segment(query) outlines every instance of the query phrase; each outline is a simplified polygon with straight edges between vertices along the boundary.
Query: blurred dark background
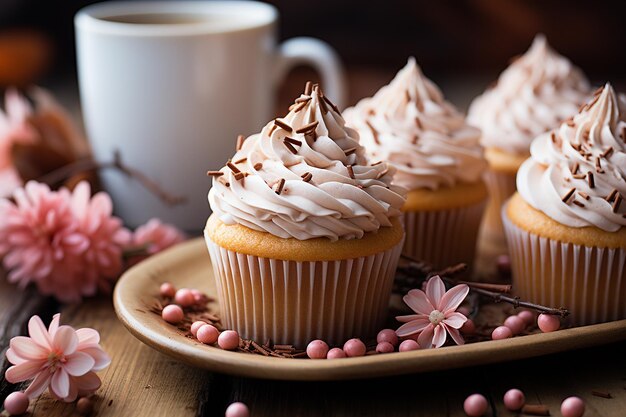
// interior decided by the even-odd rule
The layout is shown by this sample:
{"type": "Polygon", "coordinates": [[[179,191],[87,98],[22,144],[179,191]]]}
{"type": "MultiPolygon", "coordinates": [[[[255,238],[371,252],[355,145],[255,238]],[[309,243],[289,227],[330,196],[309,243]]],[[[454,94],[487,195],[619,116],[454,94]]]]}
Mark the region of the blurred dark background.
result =
{"type": "MultiPolygon", "coordinates": [[[[453,89],[460,83],[464,85],[465,95],[458,100],[465,106],[469,96],[480,93],[507,65],[512,56],[525,52],[536,33],[543,32],[552,46],[581,67],[596,85],[610,79],[623,92],[626,84],[626,55],[623,50],[626,39],[626,2],[553,0],[477,0],[469,1],[447,0],[431,1],[409,0],[366,1],[348,0],[279,0],[270,2],[278,7],[281,13],[280,34],[281,39],[304,35],[322,38],[337,49],[349,71],[352,102],[387,82],[404,63],[409,55],[415,55],[427,75],[444,87],[453,89]]],[[[97,2],[92,0],[0,0],[0,84],[26,84],[34,82],[48,86],[75,84],[75,69],[73,15],[83,6],[97,2]]],[[[298,81],[316,76],[310,70],[300,69],[291,76],[298,81]]],[[[296,92],[285,86],[280,95],[289,96],[296,92]]]]}

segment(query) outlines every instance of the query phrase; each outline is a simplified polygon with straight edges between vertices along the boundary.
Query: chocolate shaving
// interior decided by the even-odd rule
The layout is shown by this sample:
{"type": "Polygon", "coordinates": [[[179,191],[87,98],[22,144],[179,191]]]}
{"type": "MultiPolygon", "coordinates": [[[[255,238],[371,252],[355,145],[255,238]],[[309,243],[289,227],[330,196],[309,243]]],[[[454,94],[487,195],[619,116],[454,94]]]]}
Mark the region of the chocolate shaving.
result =
{"type": "Polygon", "coordinates": [[[323,100],[337,113],[339,113],[339,111],[338,107],[325,96],[322,96],[323,100]]]}
{"type": "Polygon", "coordinates": [[[240,180],[243,178],[245,178],[248,174],[243,172],[239,172],[234,175],[235,180],[239,181],[240,180]]]}
{"type": "Polygon", "coordinates": [[[595,182],[594,178],[593,173],[589,172],[587,174],[588,183],[590,188],[595,188],[595,182]]]}
{"type": "Polygon", "coordinates": [[[256,163],[253,167],[256,170],[258,170],[262,168],[263,167],[263,163],[261,162],[256,163]]]}
{"type": "Polygon", "coordinates": [[[355,177],[352,165],[347,165],[346,167],[350,178],[355,179],[355,177]]]}
{"type": "Polygon", "coordinates": [[[583,192],[579,190],[577,191],[578,195],[579,195],[586,200],[590,200],[590,199],[589,195],[584,192],[583,192]]]}
{"type": "Polygon", "coordinates": [[[348,156],[356,152],[357,148],[358,147],[351,147],[353,148],[346,149],[344,152],[345,155],[348,156]]]}
{"type": "Polygon", "coordinates": [[[576,188],[571,188],[562,198],[562,202],[563,202],[567,204],[571,197],[572,197],[576,190],[576,188]]]}
{"type": "Polygon", "coordinates": [[[614,201],[613,200],[612,209],[613,213],[618,213],[621,203],[623,199],[620,194],[617,194],[617,195],[614,201]]]}
{"type": "Polygon", "coordinates": [[[318,126],[319,122],[319,121],[316,120],[301,127],[294,132],[299,134],[302,133],[304,133],[305,134],[313,130],[318,126]]]}
{"type": "Polygon", "coordinates": [[[238,135],[236,145],[236,149],[237,151],[241,150],[242,147],[245,140],[245,137],[242,135],[238,135]]]}
{"type": "Polygon", "coordinates": [[[289,142],[288,141],[284,141],[283,143],[291,153],[296,154],[298,153],[297,149],[289,142]]]}
{"type": "Polygon", "coordinates": [[[550,137],[552,142],[556,144],[557,142],[556,134],[553,132],[551,132],[550,137]]]}
{"type": "Polygon", "coordinates": [[[235,173],[236,174],[241,172],[236,166],[236,165],[229,161],[227,164],[227,167],[231,169],[233,173],[235,173]]]}
{"type": "Polygon", "coordinates": [[[305,85],[304,95],[310,96],[312,91],[312,83],[311,81],[307,81],[305,85]]]}
{"type": "Polygon", "coordinates": [[[612,397],[612,396],[609,392],[598,390],[593,390],[592,389],[591,394],[597,397],[599,397],[607,399],[611,399],[612,397]]]}
{"type": "Polygon", "coordinates": [[[522,414],[526,414],[540,416],[550,416],[550,412],[548,407],[544,405],[538,404],[525,404],[522,408],[521,410],[522,414]]]}
{"type": "Polygon", "coordinates": [[[205,174],[208,176],[219,177],[225,174],[221,171],[210,170],[205,174]]]}
{"type": "Polygon", "coordinates": [[[373,136],[373,138],[376,144],[380,144],[377,131],[367,119],[365,122],[368,127],[371,131],[373,136]]]}
{"type": "Polygon", "coordinates": [[[577,173],[579,169],[579,164],[577,161],[571,169],[571,173],[573,174],[577,174],[577,173]]]}
{"type": "Polygon", "coordinates": [[[312,174],[310,172],[306,172],[301,176],[303,181],[305,182],[309,182],[312,178],[312,174]]]}
{"type": "Polygon", "coordinates": [[[600,157],[596,157],[595,162],[596,171],[598,172],[602,171],[602,166],[600,157]]]}
{"type": "Polygon", "coordinates": [[[324,114],[328,113],[329,111],[328,107],[321,94],[321,91],[320,93],[320,100],[318,100],[320,108],[324,114]]]}
{"type": "MultiPolygon", "coordinates": [[[[572,178],[580,180],[581,179],[585,179],[586,177],[586,175],[581,173],[582,174],[576,174],[572,175],[572,178]]],[[[567,181],[567,178],[566,179],[567,181]]]]}
{"type": "Polygon", "coordinates": [[[619,191],[615,188],[614,188],[605,199],[609,203],[613,201],[616,196],[618,192],[619,191]]]}
{"type": "Polygon", "coordinates": [[[271,136],[273,133],[278,127],[276,124],[273,124],[269,131],[268,136],[271,136]]]}
{"type": "Polygon", "coordinates": [[[235,163],[233,164],[237,164],[245,162],[247,159],[247,157],[243,157],[238,160],[233,162],[235,163]]]}
{"type": "Polygon", "coordinates": [[[285,179],[283,178],[282,177],[276,185],[275,192],[275,193],[279,195],[280,195],[283,190],[284,185],[285,183],[285,179]]]}
{"type": "Polygon", "coordinates": [[[614,150],[614,148],[612,147],[608,147],[602,154],[602,156],[606,159],[607,159],[613,154],[614,150]]]}
{"type": "Polygon", "coordinates": [[[279,126],[280,127],[288,132],[292,132],[292,127],[283,120],[279,118],[276,118],[274,121],[275,125],[279,126]]]}
{"type": "Polygon", "coordinates": [[[284,140],[286,142],[293,144],[293,145],[302,146],[302,141],[289,137],[285,137],[284,140]]]}
{"type": "Polygon", "coordinates": [[[577,200],[574,200],[572,203],[580,207],[584,208],[586,206],[583,203],[577,200]]]}
{"type": "Polygon", "coordinates": [[[306,107],[307,103],[308,102],[301,102],[297,104],[290,110],[292,110],[296,113],[300,111],[305,107],[306,107]]]}

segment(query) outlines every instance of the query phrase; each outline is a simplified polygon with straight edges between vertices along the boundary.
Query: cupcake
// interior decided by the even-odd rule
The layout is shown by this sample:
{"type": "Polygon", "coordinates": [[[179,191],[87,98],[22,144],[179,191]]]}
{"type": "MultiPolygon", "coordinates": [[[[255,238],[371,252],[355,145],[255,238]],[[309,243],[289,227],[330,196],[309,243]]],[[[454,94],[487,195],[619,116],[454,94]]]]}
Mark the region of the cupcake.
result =
{"type": "Polygon", "coordinates": [[[221,170],[208,173],[214,177],[208,199],[213,213],[206,222],[205,237],[214,269],[224,326],[237,330],[243,337],[261,342],[270,339],[275,343],[305,347],[308,342],[319,338],[335,345],[353,337],[365,338],[375,334],[385,320],[393,281],[404,235],[399,219],[404,201],[404,189],[390,184],[395,170],[384,163],[371,164],[358,140],[358,134],[346,126],[341,114],[316,85],[312,90],[308,82],[304,94],[297,98],[286,116],[269,122],[260,132],[244,139],[240,137],[235,155],[221,170]]]}
{"type": "Polygon", "coordinates": [[[539,135],[531,145],[531,157],[522,164],[517,175],[517,192],[503,208],[502,214],[511,256],[514,288],[519,296],[537,303],[568,308],[572,313],[573,323],[581,325],[626,318],[626,199],[626,103],[623,97],[618,97],[609,83],[578,113],[553,131],[539,135]]]}
{"type": "Polygon", "coordinates": [[[587,101],[591,94],[590,86],[584,74],[567,59],[550,48],[543,35],[538,35],[529,50],[523,55],[515,60],[498,78],[496,85],[474,100],[469,108],[468,121],[482,130],[482,143],[485,147],[485,155],[489,163],[489,170],[485,177],[489,189],[490,199],[480,235],[495,247],[500,249],[495,252],[503,253],[504,236],[500,214],[502,205],[515,191],[515,176],[520,165],[528,158],[530,144],[537,135],[545,132],[576,113],[580,105],[587,101]]]}
{"type": "Polygon", "coordinates": [[[408,256],[431,263],[436,267],[444,267],[461,262],[471,263],[474,257],[477,234],[487,195],[482,176],[486,168],[482,147],[479,143],[480,131],[466,123],[462,114],[444,98],[437,86],[423,75],[414,58],[410,58],[407,64],[396,76],[389,85],[382,87],[373,97],[363,99],[354,107],[345,111],[347,124],[355,128],[359,133],[361,141],[373,159],[387,161],[397,169],[393,183],[408,189],[407,201],[403,208],[406,237],[403,252],[408,256]]]}

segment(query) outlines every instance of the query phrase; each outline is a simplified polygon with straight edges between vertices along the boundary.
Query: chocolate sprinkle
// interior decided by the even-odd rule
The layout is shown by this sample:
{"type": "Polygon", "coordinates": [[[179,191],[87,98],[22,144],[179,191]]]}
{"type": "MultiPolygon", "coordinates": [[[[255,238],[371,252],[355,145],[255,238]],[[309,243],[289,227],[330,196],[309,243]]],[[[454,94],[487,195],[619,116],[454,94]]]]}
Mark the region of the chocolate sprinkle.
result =
{"type": "Polygon", "coordinates": [[[563,202],[567,204],[571,197],[572,197],[576,190],[576,188],[571,188],[562,198],[562,202],[563,202]]]}
{"type": "Polygon", "coordinates": [[[590,199],[589,195],[582,191],[579,190],[577,191],[578,195],[579,195],[586,200],[590,200],[590,199]]]}
{"type": "Polygon", "coordinates": [[[590,188],[595,188],[595,183],[593,173],[589,172],[587,174],[588,183],[590,188]]]}
{"type": "Polygon", "coordinates": [[[584,209],[585,205],[577,200],[574,200],[573,203],[574,204],[580,207],[583,207],[584,209]]]}
{"type": "Polygon", "coordinates": [[[294,139],[290,137],[285,137],[284,140],[286,142],[293,144],[293,145],[302,146],[302,142],[300,140],[294,139]]]}
{"type": "Polygon", "coordinates": [[[423,129],[423,127],[419,117],[415,117],[415,121],[417,128],[422,129],[423,129]]]}
{"type": "Polygon", "coordinates": [[[608,202],[612,202],[616,196],[618,192],[618,190],[614,188],[611,192],[605,199],[608,202]]]}
{"type": "Polygon", "coordinates": [[[289,142],[288,141],[284,141],[283,143],[291,153],[296,154],[298,153],[297,149],[289,142]]]}
{"type": "Polygon", "coordinates": [[[357,148],[358,147],[351,147],[353,148],[346,149],[344,152],[346,156],[348,156],[356,152],[357,148]]]}
{"type": "Polygon", "coordinates": [[[258,170],[262,168],[263,167],[263,163],[261,162],[256,163],[253,167],[256,170],[258,170]]]}
{"type": "Polygon", "coordinates": [[[277,184],[276,186],[275,193],[279,195],[280,195],[283,190],[283,188],[285,184],[285,179],[283,178],[281,178],[277,184]]]}
{"type": "Polygon", "coordinates": [[[300,111],[305,107],[306,107],[307,103],[306,100],[295,105],[294,106],[292,110],[296,113],[300,111]]]}
{"type": "Polygon", "coordinates": [[[348,171],[350,178],[355,179],[355,177],[352,165],[347,165],[346,167],[348,171]]]}
{"type": "Polygon", "coordinates": [[[236,145],[236,149],[237,151],[241,150],[242,147],[245,140],[245,137],[242,135],[238,135],[236,145]]]}
{"type": "Polygon", "coordinates": [[[237,164],[245,162],[247,159],[247,157],[243,157],[238,160],[233,162],[235,163],[233,164],[237,164]]]}
{"type": "Polygon", "coordinates": [[[307,173],[302,174],[302,176],[301,176],[304,182],[309,182],[312,178],[312,174],[309,172],[305,172],[307,173]]]}
{"type": "Polygon", "coordinates": [[[620,207],[621,203],[623,199],[620,194],[617,194],[612,206],[613,213],[617,213],[620,207]]]}
{"type": "Polygon", "coordinates": [[[305,85],[305,87],[304,94],[308,96],[311,94],[312,90],[312,83],[311,81],[307,81],[305,85]]]}
{"type": "Polygon", "coordinates": [[[221,171],[210,170],[205,174],[208,176],[219,177],[225,174],[221,171]]]}
{"type": "Polygon", "coordinates": [[[304,97],[300,97],[295,100],[295,103],[306,103],[312,99],[311,96],[307,95],[304,97]]]}
{"type": "Polygon", "coordinates": [[[613,147],[608,147],[602,154],[602,156],[606,159],[607,159],[612,155],[614,151],[613,147]]]}
{"type": "Polygon", "coordinates": [[[230,168],[233,172],[233,173],[237,174],[237,173],[241,172],[236,166],[236,165],[231,162],[228,162],[227,164],[228,168],[230,168]]]}
{"type": "Polygon", "coordinates": [[[577,173],[579,169],[579,164],[577,161],[571,169],[571,173],[573,174],[577,174],[577,173]]]}
{"type": "Polygon", "coordinates": [[[292,127],[283,120],[279,118],[276,118],[274,121],[275,125],[279,126],[280,127],[288,132],[292,132],[292,127]]]}
{"type": "Polygon", "coordinates": [[[305,133],[305,134],[313,130],[318,126],[319,122],[317,120],[301,127],[294,132],[297,133],[305,133]]]}

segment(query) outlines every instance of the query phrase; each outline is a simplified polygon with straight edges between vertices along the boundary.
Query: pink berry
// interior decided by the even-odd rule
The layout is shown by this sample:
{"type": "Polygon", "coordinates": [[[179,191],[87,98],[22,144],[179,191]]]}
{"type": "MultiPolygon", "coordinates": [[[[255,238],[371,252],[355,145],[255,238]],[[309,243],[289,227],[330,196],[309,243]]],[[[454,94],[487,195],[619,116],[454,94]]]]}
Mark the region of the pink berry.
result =
{"type": "Polygon", "coordinates": [[[532,325],[535,321],[535,314],[532,312],[528,310],[523,310],[516,315],[521,318],[525,321],[526,325],[527,326],[528,326],[532,325]]]}
{"type": "Polygon", "coordinates": [[[307,346],[306,350],[307,356],[311,359],[326,359],[327,354],[329,350],[328,344],[322,340],[312,340],[307,346]]]}
{"type": "Polygon", "coordinates": [[[539,314],[537,321],[538,326],[541,331],[546,333],[555,331],[560,328],[560,322],[559,318],[553,315],[545,314],[539,314]]]}
{"type": "Polygon", "coordinates": [[[394,347],[391,343],[383,341],[383,342],[378,343],[376,347],[376,352],[379,353],[389,353],[394,352],[394,347]]]}
{"type": "Polygon", "coordinates": [[[250,413],[248,407],[244,403],[240,402],[236,402],[229,405],[225,413],[225,417],[249,417],[250,413]]]}
{"type": "Polygon", "coordinates": [[[366,352],[366,346],[359,338],[354,338],[349,340],[344,344],[343,349],[347,357],[353,357],[364,356],[366,352]]]}
{"type": "Polygon", "coordinates": [[[504,406],[510,411],[515,411],[520,410],[523,406],[525,402],[525,396],[521,390],[517,389],[509,389],[505,394],[503,398],[504,406]]]}
{"type": "Polygon", "coordinates": [[[403,352],[410,351],[419,350],[420,348],[419,344],[414,340],[410,339],[407,339],[402,342],[399,347],[399,352],[403,352]]]}
{"type": "Polygon", "coordinates": [[[207,323],[203,321],[195,321],[191,326],[190,331],[194,337],[197,337],[197,333],[198,329],[207,323]]]}
{"type": "Polygon", "coordinates": [[[333,359],[346,358],[346,353],[340,348],[333,348],[328,351],[326,358],[329,359],[333,359]]]}
{"type": "Polygon", "coordinates": [[[582,417],[585,411],[585,404],[581,398],[573,396],[564,400],[561,405],[561,413],[563,417],[582,417]]]}
{"type": "Polygon", "coordinates": [[[176,291],[174,298],[175,303],[183,307],[188,307],[194,304],[195,300],[192,291],[186,288],[184,288],[176,291]]]}
{"type": "Polygon", "coordinates": [[[482,416],[486,413],[488,406],[487,400],[483,395],[479,394],[471,394],[464,402],[464,410],[466,414],[470,417],[478,417],[482,416]]]}
{"type": "Polygon", "coordinates": [[[504,326],[508,327],[511,331],[513,335],[517,335],[519,334],[525,329],[526,325],[525,320],[516,315],[512,315],[512,316],[507,317],[505,321],[504,322],[504,326]]]}
{"type": "MultiPolygon", "coordinates": [[[[199,328],[197,332],[197,337],[198,341],[205,344],[214,344],[218,339],[220,333],[217,328],[209,324],[205,324],[199,328]]],[[[239,342],[237,337],[237,347],[239,342]]]]}
{"type": "Polygon", "coordinates": [[[493,330],[492,335],[492,339],[495,340],[500,340],[510,338],[513,336],[511,329],[505,326],[500,326],[493,330]]]}
{"type": "Polygon", "coordinates": [[[4,402],[4,407],[7,412],[11,415],[20,415],[25,414],[29,406],[29,399],[27,395],[22,392],[13,392],[7,396],[4,402]]]}
{"type": "Polygon", "coordinates": [[[469,335],[475,334],[476,330],[476,327],[474,321],[470,319],[468,319],[462,326],[459,331],[464,334],[469,335]]]}
{"type": "Polygon", "coordinates": [[[219,347],[225,350],[236,350],[239,345],[239,336],[237,332],[233,330],[226,330],[219,335],[218,339],[218,343],[219,347]]]}
{"type": "Polygon", "coordinates": [[[377,343],[387,342],[391,344],[393,346],[397,346],[399,342],[398,336],[397,335],[395,331],[391,329],[382,329],[377,335],[377,343]]]}
{"type": "Polygon", "coordinates": [[[160,285],[160,294],[165,297],[169,297],[172,298],[176,295],[176,290],[174,286],[170,283],[166,282],[160,285]]]}
{"type": "Polygon", "coordinates": [[[184,316],[184,312],[180,306],[173,304],[171,304],[164,307],[162,311],[162,318],[167,322],[172,324],[176,324],[182,321],[184,316]]]}

